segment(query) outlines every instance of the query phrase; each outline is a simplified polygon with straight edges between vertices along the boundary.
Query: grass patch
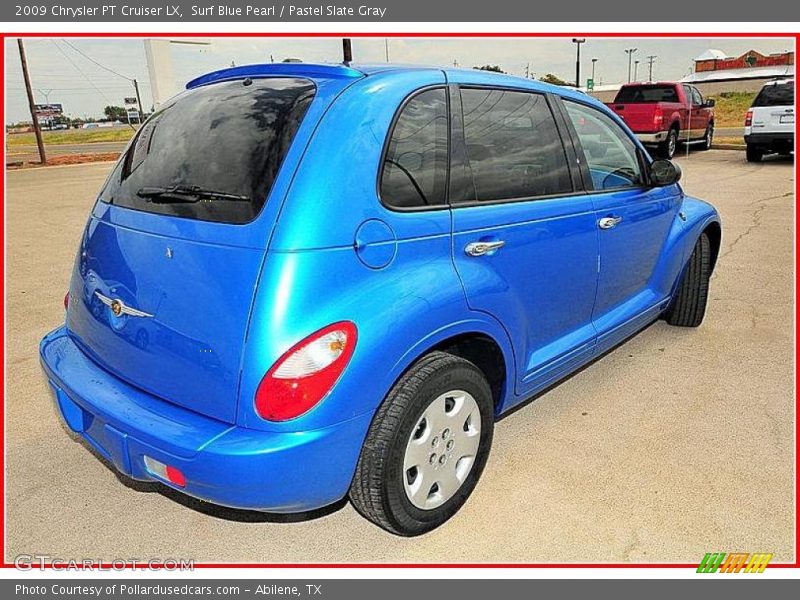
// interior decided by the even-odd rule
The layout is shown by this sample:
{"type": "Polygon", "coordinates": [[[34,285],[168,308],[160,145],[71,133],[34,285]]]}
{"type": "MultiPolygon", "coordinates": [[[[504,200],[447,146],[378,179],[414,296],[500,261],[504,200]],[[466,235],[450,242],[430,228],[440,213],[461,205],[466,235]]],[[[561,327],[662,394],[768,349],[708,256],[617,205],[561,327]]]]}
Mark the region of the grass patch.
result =
{"type": "Polygon", "coordinates": [[[743,137],[723,137],[715,135],[713,141],[713,145],[731,145],[740,146],[744,149],[745,145],[743,137]]]}
{"type": "MultiPolygon", "coordinates": [[[[136,131],[130,127],[125,127],[82,129],[77,129],[58,131],[42,131],[43,139],[45,144],[76,144],[100,142],[124,142],[129,140],[136,131]]],[[[31,133],[11,134],[7,135],[7,143],[9,147],[36,144],[35,134],[31,133]]]]}
{"type": "Polygon", "coordinates": [[[757,92],[723,92],[719,94],[708,96],[716,101],[715,112],[715,121],[716,127],[743,127],[744,123],[745,114],[752,104],[757,92]]]}

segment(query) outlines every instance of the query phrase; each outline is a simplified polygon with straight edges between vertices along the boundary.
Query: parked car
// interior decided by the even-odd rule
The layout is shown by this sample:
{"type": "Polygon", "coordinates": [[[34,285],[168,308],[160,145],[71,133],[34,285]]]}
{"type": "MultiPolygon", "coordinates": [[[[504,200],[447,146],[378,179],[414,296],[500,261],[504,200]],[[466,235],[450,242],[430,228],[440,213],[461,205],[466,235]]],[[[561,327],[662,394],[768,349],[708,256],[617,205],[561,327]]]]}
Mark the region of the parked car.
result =
{"type": "Polygon", "coordinates": [[[746,154],[748,162],[759,162],[765,154],[774,153],[789,155],[794,151],[794,138],[795,120],[794,99],[795,83],[793,79],[782,79],[769,82],[764,85],[746,114],[744,138],[747,147],[746,154]]]}
{"type": "Polygon", "coordinates": [[[82,237],[66,302],[66,323],[43,338],[39,352],[65,423],[128,478],[159,481],[192,496],[230,507],[278,512],[305,512],[349,497],[362,515],[393,533],[416,536],[444,523],[462,506],[475,487],[489,456],[495,419],[602,354],[661,316],[674,325],[696,327],[703,321],[710,277],[720,248],[721,224],[715,208],[682,192],[679,168],[666,160],[652,161],[624,124],[602,104],[574,90],[482,71],[391,66],[357,67],[285,63],[236,67],[198,77],[143,124],[101,189],[82,237]]]}
{"type": "Polygon", "coordinates": [[[630,83],[622,86],[613,102],[608,104],[628,125],[642,143],[655,148],[660,156],[667,158],[673,158],[678,143],[688,143],[702,150],[708,149],[712,146],[714,131],[714,99],[704,100],[698,89],[692,85],[669,82],[658,82],[654,83],[630,83]]]}

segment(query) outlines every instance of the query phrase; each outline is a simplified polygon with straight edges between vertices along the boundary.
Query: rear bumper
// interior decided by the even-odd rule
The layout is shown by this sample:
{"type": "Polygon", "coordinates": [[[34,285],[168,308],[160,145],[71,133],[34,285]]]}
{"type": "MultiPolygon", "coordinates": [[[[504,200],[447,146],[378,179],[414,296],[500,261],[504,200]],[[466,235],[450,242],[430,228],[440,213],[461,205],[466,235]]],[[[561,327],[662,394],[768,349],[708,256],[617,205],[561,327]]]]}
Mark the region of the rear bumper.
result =
{"type": "Polygon", "coordinates": [[[95,449],[121,472],[134,479],[159,481],[191,496],[228,507],[279,512],[303,512],[328,505],[346,496],[372,415],[365,414],[324,429],[295,432],[266,432],[242,428],[207,417],[156,398],[109,374],[84,354],[62,327],[45,336],[40,345],[41,362],[55,394],[57,407],[68,427],[95,449]],[[145,456],[179,469],[186,478],[185,488],[177,487],[150,472],[144,465],[145,456]]]}
{"type": "Polygon", "coordinates": [[[744,137],[746,144],[761,146],[794,146],[794,132],[759,132],[747,134],[744,137]]]}
{"type": "Polygon", "coordinates": [[[663,142],[667,137],[668,131],[659,131],[661,132],[649,133],[637,133],[635,134],[641,143],[646,144],[655,144],[663,142]]]}

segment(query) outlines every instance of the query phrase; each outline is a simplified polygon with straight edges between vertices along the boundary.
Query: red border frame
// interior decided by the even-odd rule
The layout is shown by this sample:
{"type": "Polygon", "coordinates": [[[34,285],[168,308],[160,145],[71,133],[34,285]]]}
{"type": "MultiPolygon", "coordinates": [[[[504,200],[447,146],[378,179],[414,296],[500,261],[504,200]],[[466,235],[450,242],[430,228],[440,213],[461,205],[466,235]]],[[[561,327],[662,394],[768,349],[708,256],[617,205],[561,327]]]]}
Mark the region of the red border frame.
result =
{"type": "MultiPolygon", "coordinates": [[[[392,33],[372,32],[314,32],[310,33],[288,32],[234,32],[220,33],[198,32],[171,32],[151,33],[134,32],[102,33],[58,32],[49,33],[20,32],[14,33],[0,32],[3,41],[0,51],[0,72],[3,76],[3,92],[0,96],[0,111],[5,117],[5,38],[63,38],[208,37],[241,38],[256,37],[301,38],[470,38],[474,37],[517,38],[559,38],[582,37],[606,38],[792,38],[795,42],[795,52],[800,44],[800,33],[783,33],[779,32],[751,33],[692,32],[688,33],[568,32],[405,32],[392,33]]],[[[234,568],[294,568],[305,569],[336,568],[584,568],[671,568],[696,569],[698,563],[200,563],[195,568],[229,569],[234,568]]],[[[800,497],[800,483],[797,477],[797,457],[800,452],[796,409],[795,412],[795,563],[771,563],[769,567],[800,569],[800,554],[796,546],[800,536],[800,523],[798,519],[797,502],[800,497]]],[[[5,165],[0,174],[0,184],[3,188],[3,227],[0,231],[1,255],[3,262],[3,276],[0,287],[4,302],[0,307],[0,315],[5,323],[5,165]]],[[[5,551],[6,530],[5,513],[5,467],[0,472],[0,499],[2,503],[0,514],[0,528],[3,534],[3,550],[5,551]]],[[[0,353],[4,383],[3,391],[0,395],[0,412],[5,420],[5,342],[0,353]]],[[[795,210],[795,297],[800,291],[797,278],[798,259],[796,239],[800,217],[800,211],[795,210]]],[[[0,465],[5,466],[5,426],[0,431],[0,465]]],[[[97,563],[95,569],[111,570],[111,563],[97,563]]],[[[15,565],[6,562],[4,553],[0,567],[13,569],[15,565]]],[[[800,192],[800,183],[795,179],[795,203],[800,192]]],[[[800,318],[800,311],[795,299],[795,324],[800,318]]],[[[795,157],[797,156],[798,143],[796,138],[795,157]]],[[[5,160],[5,143],[1,154],[5,160]]],[[[795,339],[795,363],[797,358],[797,348],[795,339]]],[[[795,371],[795,397],[797,384],[795,371]]],[[[46,568],[54,568],[49,563],[46,568]]]]}

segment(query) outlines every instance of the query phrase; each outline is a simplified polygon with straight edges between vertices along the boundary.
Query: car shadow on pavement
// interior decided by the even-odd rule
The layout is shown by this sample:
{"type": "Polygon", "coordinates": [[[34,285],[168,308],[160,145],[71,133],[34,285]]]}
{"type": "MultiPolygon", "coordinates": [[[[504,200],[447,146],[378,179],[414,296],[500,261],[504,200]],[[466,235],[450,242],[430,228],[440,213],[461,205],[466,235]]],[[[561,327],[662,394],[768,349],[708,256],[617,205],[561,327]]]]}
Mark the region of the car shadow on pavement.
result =
{"type": "Polygon", "coordinates": [[[333,504],[316,510],[297,513],[273,513],[250,510],[235,509],[214,504],[189,496],[177,490],[157,482],[148,482],[131,479],[119,472],[102,457],[90,448],[95,455],[102,460],[105,466],[110,469],[120,482],[128,488],[137,492],[148,493],[157,493],[185,507],[208,516],[228,521],[250,523],[295,523],[315,520],[337,512],[346,505],[348,501],[347,497],[333,504]]]}

